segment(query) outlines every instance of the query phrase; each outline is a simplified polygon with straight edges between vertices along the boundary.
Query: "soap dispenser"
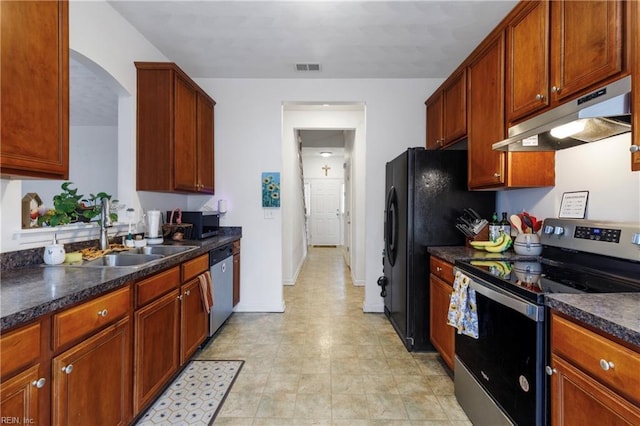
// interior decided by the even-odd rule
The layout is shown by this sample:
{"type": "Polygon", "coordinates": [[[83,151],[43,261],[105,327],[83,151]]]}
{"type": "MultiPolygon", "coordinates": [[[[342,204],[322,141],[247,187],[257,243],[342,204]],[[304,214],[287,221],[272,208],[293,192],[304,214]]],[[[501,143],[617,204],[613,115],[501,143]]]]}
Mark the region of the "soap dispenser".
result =
{"type": "Polygon", "coordinates": [[[65,260],[65,250],[63,244],[58,244],[55,233],[51,245],[45,246],[43,259],[45,263],[49,265],[55,265],[62,264],[65,260]]]}

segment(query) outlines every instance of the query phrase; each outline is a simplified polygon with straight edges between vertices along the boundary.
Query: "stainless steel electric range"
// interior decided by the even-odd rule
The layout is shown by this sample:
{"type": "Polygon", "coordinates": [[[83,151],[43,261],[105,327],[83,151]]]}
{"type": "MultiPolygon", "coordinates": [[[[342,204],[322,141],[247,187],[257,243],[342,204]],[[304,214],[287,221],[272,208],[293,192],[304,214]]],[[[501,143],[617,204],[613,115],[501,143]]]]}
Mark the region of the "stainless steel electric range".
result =
{"type": "Polygon", "coordinates": [[[544,296],[549,293],[611,293],[640,291],[640,224],[558,219],[546,219],[540,240],[543,245],[542,256],[532,258],[479,260],[470,259],[456,261],[456,269],[470,278],[470,288],[475,289],[479,332],[479,339],[456,334],[455,379],[455,395],[474,425],[544,425],[549,423],[549,381],[544,371],[549,356],[548,337],[548,313],[544,305],[544,296]]]}

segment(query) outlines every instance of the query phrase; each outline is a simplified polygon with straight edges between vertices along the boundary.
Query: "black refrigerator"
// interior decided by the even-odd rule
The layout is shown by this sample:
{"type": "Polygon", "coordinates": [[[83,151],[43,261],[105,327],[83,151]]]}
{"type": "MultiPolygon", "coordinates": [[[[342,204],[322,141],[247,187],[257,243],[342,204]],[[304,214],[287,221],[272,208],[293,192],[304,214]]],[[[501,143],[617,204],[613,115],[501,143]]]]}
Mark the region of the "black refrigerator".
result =
{"type": "Polygon", "coordinates": [[[467,191],[467,150],[426,150],[422,148],[410,148],[386,165],[383,274],[378,281],[384,301],[384,310],[408,351],[429,351],[434,350],[429,337],[429,259],[428,246],[463,246],[466,238],[456,227],[456,218],[462,215],[465,208],[472,208],[484,218],[489,220],[495,208],[495,193],[491,191],[467,191]]]}

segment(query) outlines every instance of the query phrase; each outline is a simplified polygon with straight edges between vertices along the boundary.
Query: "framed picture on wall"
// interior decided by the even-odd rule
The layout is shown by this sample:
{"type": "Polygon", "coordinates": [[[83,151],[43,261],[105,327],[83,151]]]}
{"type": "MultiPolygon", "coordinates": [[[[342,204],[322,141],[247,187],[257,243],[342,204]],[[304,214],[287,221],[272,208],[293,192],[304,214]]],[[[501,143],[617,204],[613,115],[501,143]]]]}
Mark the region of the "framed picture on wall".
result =
{"type": "Polygon", "coordinates": [[[280,207],[280,172],[262,172],[262,208],[276,207],[280,207]]]}

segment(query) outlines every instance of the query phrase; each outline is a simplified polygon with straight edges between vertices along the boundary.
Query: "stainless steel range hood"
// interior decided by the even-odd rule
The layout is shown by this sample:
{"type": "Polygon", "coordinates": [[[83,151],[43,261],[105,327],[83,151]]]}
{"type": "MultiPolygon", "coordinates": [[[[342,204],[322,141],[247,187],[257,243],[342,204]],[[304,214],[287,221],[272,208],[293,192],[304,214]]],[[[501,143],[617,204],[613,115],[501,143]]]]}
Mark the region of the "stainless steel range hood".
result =
{"type": "Polygon", "coordinates": [[[509,128],[509,138],[491,145],[494,150],[509,151],[553,151],[567,148],[602,139],[631,131],[631,77],[627,76],[595,91],[509,128]],[[572,133],[564,138],[563,133],[572,133]],[[578,127],[570,131],[570,127],[578,127]]]}

